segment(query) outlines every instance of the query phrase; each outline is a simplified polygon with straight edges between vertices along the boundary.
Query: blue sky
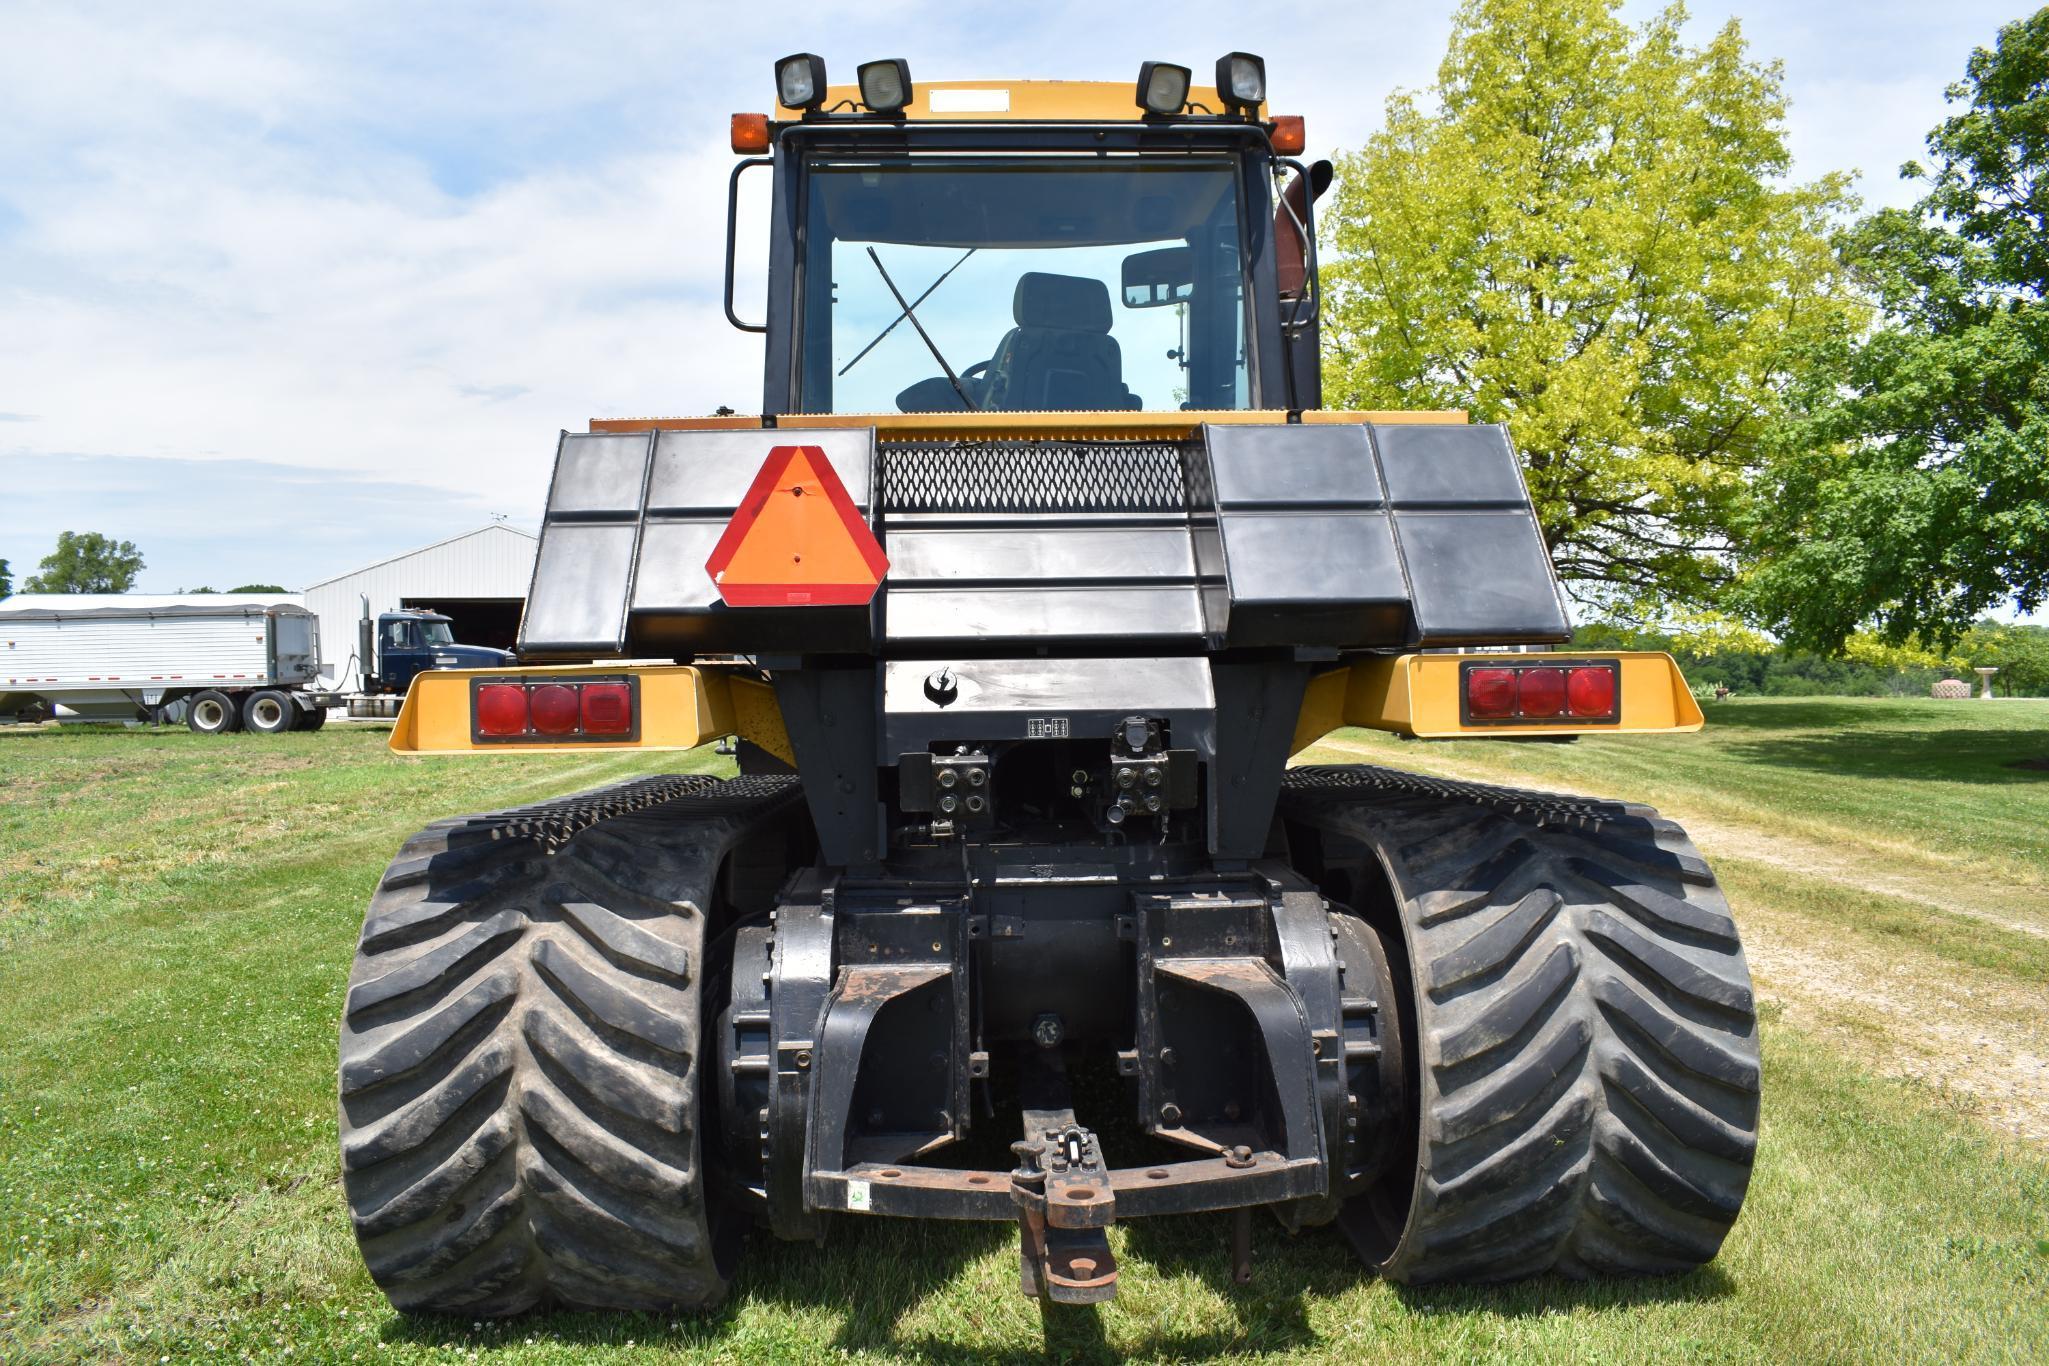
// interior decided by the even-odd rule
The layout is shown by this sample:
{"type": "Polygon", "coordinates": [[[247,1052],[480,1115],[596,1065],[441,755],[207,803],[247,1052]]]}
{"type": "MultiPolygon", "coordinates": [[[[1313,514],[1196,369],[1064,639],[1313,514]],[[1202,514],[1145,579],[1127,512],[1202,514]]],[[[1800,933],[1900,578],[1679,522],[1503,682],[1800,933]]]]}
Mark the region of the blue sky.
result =
{"type": "MultiPolygon", "coordinates": [[[[759,345],[726,327],[719,304],[727,114],[769,105],[771,60],[798,48],[822,52],[839,80],[861,59],[903,55],[921,78],[1046,77],[1126,80],[1147,56],[1203,66],[1237,47],[1265,54],[1276,107],[1306,114],[1314,152],[1353,147],[1376,129],[1386,93],[1430,80],[1449,29],[1449,5],[1365,3],[1147,6],[870,2],[829,6],[44,4],[14,0],[0,45],[0,553],[25,575],[67,527],[134,539],[148,556],[144,590],[269,581],[295,588],[501,514],[527,524],[538,514],[557,430],[600,415],[688,414],[758,406],[759,345]]],[[[1697,37],[1737,14],[1757,55],[1785,61],[1798,174],[1856,168],[1868,203],[1904,202],[1896,166],[1917,153],[1968,53],[2023,7],[1970,0],[1745,4],[1706,0],[1691,7],[1697,37]]]]}

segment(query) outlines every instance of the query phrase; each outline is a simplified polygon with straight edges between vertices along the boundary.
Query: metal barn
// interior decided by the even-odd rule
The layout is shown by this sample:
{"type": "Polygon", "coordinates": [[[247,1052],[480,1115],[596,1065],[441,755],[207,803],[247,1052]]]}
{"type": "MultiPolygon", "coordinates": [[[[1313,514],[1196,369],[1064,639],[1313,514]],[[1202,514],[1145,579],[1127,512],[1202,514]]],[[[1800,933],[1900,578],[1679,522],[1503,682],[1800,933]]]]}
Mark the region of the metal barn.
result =
{"type": "Polygon", "coordinates": [[[338,687],[359,676],[351,660],[365,596],[370,614],[405,608],[431,609],[450,616],[458,642],[512,649],[534,565],[537,542],[533,534],[504,524],[492,524],[307,587],[304,604],[319,616],[325,682],[338,687]]]}

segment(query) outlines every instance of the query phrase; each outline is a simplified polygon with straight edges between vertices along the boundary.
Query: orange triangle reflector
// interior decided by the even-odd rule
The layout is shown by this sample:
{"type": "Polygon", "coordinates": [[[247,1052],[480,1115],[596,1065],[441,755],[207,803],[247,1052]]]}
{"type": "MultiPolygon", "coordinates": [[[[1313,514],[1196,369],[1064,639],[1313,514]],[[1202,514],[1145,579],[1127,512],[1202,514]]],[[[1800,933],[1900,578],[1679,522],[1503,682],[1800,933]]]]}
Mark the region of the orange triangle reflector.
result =
{"type": "Polygon", "coordinates": [[[851,499],[822,449],[814,446],[774,446],[704,566],[727,604],[733,607],[866,605],[890,567],[885,553],[851,499]]]}

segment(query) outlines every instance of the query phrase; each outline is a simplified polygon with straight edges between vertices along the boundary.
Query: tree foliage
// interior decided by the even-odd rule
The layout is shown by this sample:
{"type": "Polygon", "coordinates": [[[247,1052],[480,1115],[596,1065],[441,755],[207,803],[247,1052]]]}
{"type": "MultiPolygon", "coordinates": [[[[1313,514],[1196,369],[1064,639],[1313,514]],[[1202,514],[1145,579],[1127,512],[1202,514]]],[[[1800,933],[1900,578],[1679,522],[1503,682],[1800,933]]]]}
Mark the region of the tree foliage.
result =
{"type": "Polygon", "coordinates": [[[1737,631],[1654,630],[1598,623],[1581,627],[1574,633],[1573,646],[1583,650],[1645,649],[1672,652],[1697,693],[1724,686],[1741,695],[1926,697],[1935,681],[1951,676],[1977,685],[1970,669],[1981,664],[1996,667],[1994,690],[2009,696],[2049,696],[2049,627],[2007,624],[1985,619],[1973,624],[1946,648],[1913,639],[1895,645],[1868,631],[1849,636],[1841,650],[1827,654],[1791,647],[1737,631]]]}
{"type": "Polygon", "coordinates": [[[8,596],[12,591],[11,571],[8,561],[4,558],[0,558],[0,599],[8,596]]]}
{"type": "Polygon", "coordinates": [[[99,533],[61,532],[54,552],[41,561],[39,573],[26,581],[24,591],[44,593],[116,593],[128,591],[145,565],[141,553],[132,542],[113,540],[99,533]]]}
{"type": "Polygon", "coordinates": [[[1911,163],[1901,173],[1925,180],[1926,194],[1911,210],[1880,211],[1844,235],[1842,249],[1871,303],[1874,324],[1861,335],[1817,348],[1803,380],[1750,541],[1758,561],[1740,595],[1754,618],[1799,643],[1833,650],[1863,622],[1877,621],[1889,639],[1955,637],[1981,613],[2013,599],[2031,611],[2049,595],[2049,8],[2000,29],[1995,47],[1975,51],[1948,98],[1965,106],[1928,135],[1929,168],[1911,163]]]}
{"type": "Polygon", "coordinates": [[[1616,612],[1660,615],[1674,603],[1707,604],[1731,574],[1730,545],[1769,422],[1779,412],[1790,359],[1851,322],[1837,294],[1828,224],[1849,203],[1842,177],[1791,185],[1780,68],[1752,61],[1734,22],[1700,48],[1681,41],[1684,10],[1676,4],[1635,28],[1619,19],[1620,0],[1466,0],[1432,92],[1391,97],[1384,131],[1341,163],[1341,183],[1325,222],[1325,401],[1360,407],[1462,406],[1478,421],[1505,421],[1518,448],[1558,571],[1576,597],[1616,612]]]}

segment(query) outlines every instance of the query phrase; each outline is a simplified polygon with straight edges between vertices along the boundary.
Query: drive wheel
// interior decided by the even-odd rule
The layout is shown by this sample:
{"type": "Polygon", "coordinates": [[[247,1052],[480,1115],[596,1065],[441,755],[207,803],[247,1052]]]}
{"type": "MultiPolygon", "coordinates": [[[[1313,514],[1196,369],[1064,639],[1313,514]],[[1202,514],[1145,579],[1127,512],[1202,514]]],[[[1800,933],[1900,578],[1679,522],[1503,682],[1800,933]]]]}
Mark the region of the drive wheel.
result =
{"type": "Polygon", "coordinates": [[[195,733],[211,735],[226,734],[239,730],[241,725],[241,713],[234,699],[225,693],[209,689],[192,696],[187,705],[187,726],[195,733]]]}
{"type": "Polygon", "coordinates": [[[299,709],[299,714],[295,722],[295,729],[308,732],[318,731],[323,728],[327,721],[327,708],[316,705],[312,707],[299,709]]]}
{"type": "Polygon", "coordinates": [[[1713,1259],[1738,1215],[1752,1168],[1759,1114],[1758,1036],[1750,979],[1732,918],[1711,874],[1678,826],[1646,808],[1425,779],[1385,769],[1296,769],[1282,797],[1298,856],[1306,850],[1329,895],[1343,897],[1382,933],[1403,1010],[1410,1116],[1397,1151],[1413,1152],[1348,1201],[1338,1220],[1364,1258],[1387,1277],[1410,1283],[1505,1280],[1552,1271],[1574,1276],[1681,1273],[1713,1259]]]}
{"type": "Polygon", "coordinates": [[[340,1128],[344,1189],[362,1252],[375,1280],[399,1309],[499,1316],[549,1304],[668,1312],[708,1309],[725,1296],[743,1231],[707,1192],[701,1063],[704,945],[723,857],[744,831],[796,801],[795,785],[689,777],[644,780],[519,812],[443,822],[413,837],[386,874],[367,917],[348,993],[340,1047],[340,1128]]]}
{"type": "Polygon", "coordinates": [[[244,729],[260,734],[278,734],[297,728],[298,706],[288,694],[274,689],[265,689],[251,693],[243,700],[242,717],[244,729]]]}

